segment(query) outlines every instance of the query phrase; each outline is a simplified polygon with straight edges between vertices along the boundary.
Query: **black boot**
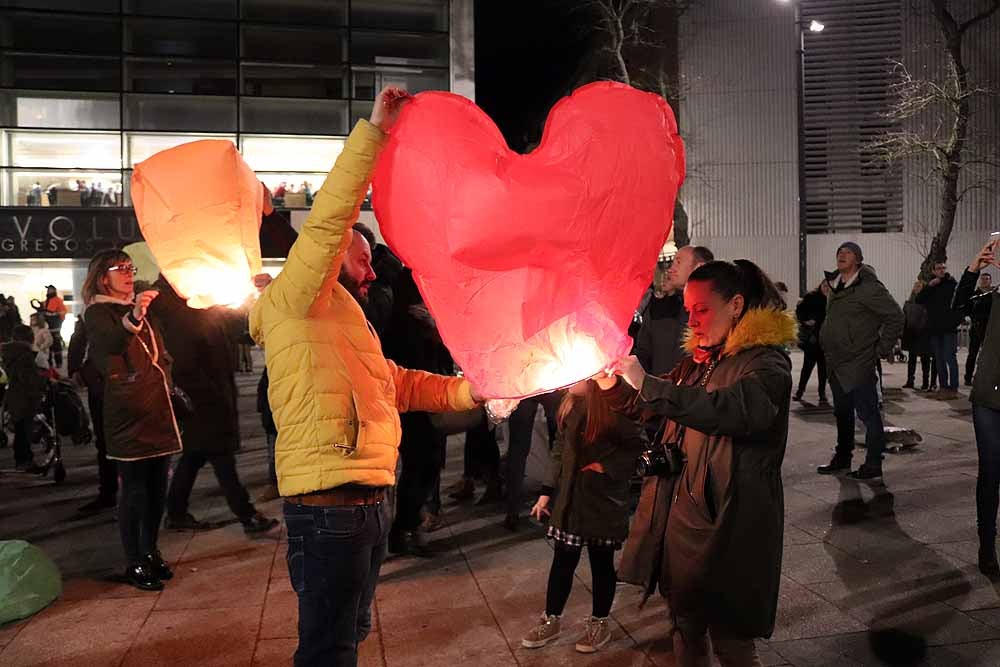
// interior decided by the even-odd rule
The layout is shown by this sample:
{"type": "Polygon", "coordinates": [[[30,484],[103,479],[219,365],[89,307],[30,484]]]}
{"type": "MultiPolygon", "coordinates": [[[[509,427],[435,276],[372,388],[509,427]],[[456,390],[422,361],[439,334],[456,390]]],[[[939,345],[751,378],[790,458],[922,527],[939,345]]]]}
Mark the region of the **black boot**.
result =
{"type": "Polygon", "coordinates": [[[274,518],[268,518],[259,512],[256,512],[253,516],[248,519],[241,522],[242,523],[245,534],[250,535],[262,533],[266,532],[279,525],[279,521],[274,518]]]}
{"type": "Polygon", "coordinates": [[[996,539],[996,535],[979,534],[979,541],[980,543],[978,557],[978,566],[981,573],[991,578],[1000,576],[1000,563],[998,563],[995,545],[996,539]]]}
{"type": "Polygon", "coordinates": [[[406,555],[424,558],[429,558],[433,556],[433,552],[424,544],[418,531],[401,531],[395,532],[391,531],[388,540],[388,550],[392,553],[398,555],[406,555]]]}
{"type": "Polygon", "coordinates": [[[125,580],[131,585],[141,590],[154,591],[158,591],[164,588],[162,581],[156,575],[152,570],[150,566],[143,562],[130,565],[125,572],[125,580]]]}
{"type": "Polygon", "coordinates": [[[832,458],[829,464],[817,466],[817,473],[825,475],[834,474],[843,471],[849,471],[851,468],[851,456],[843,456],[839,454],[835,454],[832,458]]]}
{"type": "Polygon", "coordinates": [[[157,551],[145,556],[142,563],[159,579],[164,581],[172,579],[174,575],[167,562],[162,557],[161,552],[157,551]]]}

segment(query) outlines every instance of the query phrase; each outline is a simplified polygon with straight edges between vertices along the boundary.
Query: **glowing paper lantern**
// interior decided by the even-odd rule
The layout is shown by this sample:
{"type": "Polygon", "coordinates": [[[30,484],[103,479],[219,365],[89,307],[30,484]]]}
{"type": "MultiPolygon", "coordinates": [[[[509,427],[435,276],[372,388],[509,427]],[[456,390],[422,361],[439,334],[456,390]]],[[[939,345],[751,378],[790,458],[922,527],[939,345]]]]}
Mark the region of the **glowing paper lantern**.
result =
{"type": "Polygon", "coordinates": [[[132,180],[132,197],[140,229],[165,278],[192,308],[206,308],[216,305],[237,306],[253,293],[252,277],[260,273],[262,267],[259,234],[262,210],[262,185],[231,142],[224,140],[202,140],[181,145],[158,153],[136,165],[132,180]]]}
{"type": "Polygon", "coordinates": [[[160,273],[159,267],[154,256],[145,242],[137,242],[125,246],[121,249],[129,255],[138,272],[134,275],[135,282],[144,282],[150,284],[156,281],[160,273]]]}
{"type": "Polygon", "coordinates": [[[639,299],[650,283],[659,252],[671,230],[676,195],[685,175],[684,152],[672,111],[662,98],[613,82],[587,85],[558,103],[549,114],[540,146],[525,156],[511,151],[493,122],[474,103],[450,93],[422,92],[405,106],[378,164],[373,185],[373,205],[386,241],[410,268],[448,348],[469,377],[490,397],[523,397],[570,385],[599,371],[630,348],[627,330],[639,299]]]}

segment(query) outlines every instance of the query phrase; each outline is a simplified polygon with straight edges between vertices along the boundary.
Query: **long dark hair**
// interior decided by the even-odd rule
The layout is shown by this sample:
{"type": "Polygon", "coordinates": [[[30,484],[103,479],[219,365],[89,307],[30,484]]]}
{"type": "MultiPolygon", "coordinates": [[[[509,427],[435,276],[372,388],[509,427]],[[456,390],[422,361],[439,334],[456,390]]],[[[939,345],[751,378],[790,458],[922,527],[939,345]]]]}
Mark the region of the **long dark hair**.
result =
{"type": "Polygon", "coordinates": [[[727,301],[741,294],[744,299],[744,307],[740,317],[752,308],[770,308],[784,310],[785,303],[773,282],[757,265],[747,259],[739,259],[732,262],[720,261],[712,261],[697,268],[689,277],[689,282],[708,282],[711,286],[711,290],[727,301]]]}
{"type": "Polygon", "coordinates": [[[586,425],[584,429],[584,439],[587,444],[593,444],[611,429],[615,420],[615,416],[596,383],[592,380],[587,380],[587,388],[584,396],[577,396],[568,390],[563,398],[557,413],[557,423],[560,430],[565,430],[569,416],[577,404],[581,404],[585,412],[586,425]]]}
{"type": "Polygon", "coordinates": [[[82,300],[85,306],[89,306],[97,294],[107,294],[107,289],[103,281],[109,268],[123,262],[132,262],[131,256],[119,249],[108,249],[97,252],[91,260],[88,267],[88,271],[81,290],[82,300]]]}

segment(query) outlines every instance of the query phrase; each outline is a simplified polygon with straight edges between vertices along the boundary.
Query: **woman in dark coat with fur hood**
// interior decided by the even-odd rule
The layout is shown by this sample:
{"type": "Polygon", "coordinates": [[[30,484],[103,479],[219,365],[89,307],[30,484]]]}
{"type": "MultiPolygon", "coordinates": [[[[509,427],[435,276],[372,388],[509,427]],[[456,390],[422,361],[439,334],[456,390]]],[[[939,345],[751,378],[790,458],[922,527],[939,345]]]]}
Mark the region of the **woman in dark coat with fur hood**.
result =
{"type": "Polygon", "coordinates": [[[614,408],[642,420],[662,421],[660,444],[676,446],[685,459],[678,475],[647,478],[623,558],[620,577],[645,584],[650,592],[658,585],[668,601],[674,621],[674,651],[680,666],[709,666],[708,632],[721,665],[760,665],[754,644],[755,637],[769,637],[774,628],[780,579],[784,514],[781,469],[787,439],[792,375],[786,348],[797,338],[794,319],[778,307],[779,297],[771,281],[751,262],[739,259],[736,263],[710,262],[692,273],[685,291],[685,305],[689,313],[689,349],[693,354],[663,379],[647,375],[633,356],[622,361],[618,370],[625,383],[612,378],[598,380],[614,408]]]}

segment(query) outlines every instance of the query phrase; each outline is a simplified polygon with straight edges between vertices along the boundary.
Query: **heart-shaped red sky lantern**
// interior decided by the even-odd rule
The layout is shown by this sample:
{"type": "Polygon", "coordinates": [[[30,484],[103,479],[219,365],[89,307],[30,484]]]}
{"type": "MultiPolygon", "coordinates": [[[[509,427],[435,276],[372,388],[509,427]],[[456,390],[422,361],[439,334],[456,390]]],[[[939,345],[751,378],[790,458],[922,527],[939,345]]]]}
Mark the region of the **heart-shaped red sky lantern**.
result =
{"type": "Polygon", "coordinates": [[[373,204],[384,238],[413,271],[417,284],[455,360],[488,398],[524,397],[563,387],[593,375],[630,349],[627,329],[638,301],[651,280],[658,255],[670,232],[676,196],[685,174],[684,150],[672,111],[662,98],[612,81],[586,85],[558,103],[550,112],[540,145],[527,156],[511,151],[494,123],[470,100],[446,92],[420,93],[406,105],[380,159],[373,181],[373,204]]]}

